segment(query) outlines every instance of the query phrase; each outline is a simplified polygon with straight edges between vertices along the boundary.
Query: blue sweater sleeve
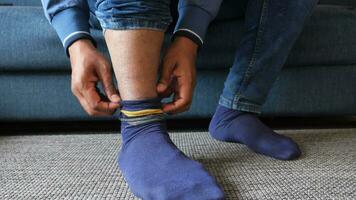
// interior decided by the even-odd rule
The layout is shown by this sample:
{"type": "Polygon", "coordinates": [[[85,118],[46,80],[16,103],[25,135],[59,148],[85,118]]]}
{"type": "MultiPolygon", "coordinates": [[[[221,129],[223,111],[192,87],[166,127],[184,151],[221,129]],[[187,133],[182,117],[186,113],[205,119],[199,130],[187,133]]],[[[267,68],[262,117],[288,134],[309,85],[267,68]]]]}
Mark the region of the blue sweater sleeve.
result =
{"type": "Polygon", "coordinates": [[[41,0],[46,17],[49,21],[56,31],[65,49],[68,56],[68,47],[72,44],[79,39],[88,39],[92,41],[94,45],[96,45],[95,41],[90,34],[89,27],[89,10],[87,0],[41,0]]]}
{"type": "Polygon", "coordinates": [[[205,35],[208,27],[210,23],[216,16],[219,10],[222,0],[179,0],[178,10],[179,16],[174,32],[174,36],[181,35],[188,37],[198,44],[198,45],[202,45],[204,41],[205,35]]]}

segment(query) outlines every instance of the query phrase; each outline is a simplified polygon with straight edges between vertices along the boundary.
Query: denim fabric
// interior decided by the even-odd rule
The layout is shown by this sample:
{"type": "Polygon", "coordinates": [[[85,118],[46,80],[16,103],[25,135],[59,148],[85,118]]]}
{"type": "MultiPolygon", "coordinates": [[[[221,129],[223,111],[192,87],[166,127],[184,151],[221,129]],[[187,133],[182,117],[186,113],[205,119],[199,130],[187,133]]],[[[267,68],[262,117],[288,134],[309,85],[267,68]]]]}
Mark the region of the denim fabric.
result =
{"type": "Polygon", "coordinates": [[[101,26],[104,30],[107,29],[123,30],[132,29],[143,29],[141,28],[156,30],[165,31],[168,27],[172,20],[170,13],[170,0],[98,0],[95,5],[96,9],[95,14],[98,19],[99,19],[101,26]]]}
{"type": "Polygon", "coordinates": [[[318,0],[298,0],[294,1],[272,0],[249,0],[246,10],[245,25],[246,32],[242,39],[240,46],[236,53],[234,63],[230,70],[220,99],[219,104],[229,108],[249,112],[260,113],[262,105],[265,101],[268,93],[283,66],[294,43],[301,31],[304,24],[305,20],[310,14],[318,0]]]}

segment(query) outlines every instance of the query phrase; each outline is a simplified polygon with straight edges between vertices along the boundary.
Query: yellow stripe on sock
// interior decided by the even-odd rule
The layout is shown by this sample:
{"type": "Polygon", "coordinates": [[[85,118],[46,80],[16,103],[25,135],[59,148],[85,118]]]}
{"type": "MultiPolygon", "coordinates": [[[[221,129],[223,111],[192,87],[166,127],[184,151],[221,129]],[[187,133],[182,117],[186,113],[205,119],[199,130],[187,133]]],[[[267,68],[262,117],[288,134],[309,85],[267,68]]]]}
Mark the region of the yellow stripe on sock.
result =
{"type": "Polygon", "coordinates": [[[121,110],[122,113],[129,117],[136,117],[148,115],[157,114],[161,114],[163,113],[162,109],[145,109],[143,110],[133,111],[121,110]]]}

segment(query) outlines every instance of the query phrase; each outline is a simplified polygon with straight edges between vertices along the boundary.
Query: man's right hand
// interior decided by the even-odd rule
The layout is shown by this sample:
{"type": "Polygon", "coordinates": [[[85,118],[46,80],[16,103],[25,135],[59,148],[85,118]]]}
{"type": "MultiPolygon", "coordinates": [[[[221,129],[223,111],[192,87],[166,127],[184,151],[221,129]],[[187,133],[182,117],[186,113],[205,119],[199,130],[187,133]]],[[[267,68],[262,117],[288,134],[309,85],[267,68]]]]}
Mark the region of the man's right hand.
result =
{"type": "Polygon", "coordinates": [[[82,106],[87,113],[92,116],[105,116],[112,115],[116,110],[119,107],[120,97],[112,81],[112,67],[104,56],[99,52],[96,49],[93,45],[90,40],[84,39],[80,39],[73,43],[69,48],[69,52],[72,70],[71,83],[71,88],[73,93],[79,101],[82,106]],[[103,99],[97,91],[96,84],[101,81],[108,100],[103,99]]]}

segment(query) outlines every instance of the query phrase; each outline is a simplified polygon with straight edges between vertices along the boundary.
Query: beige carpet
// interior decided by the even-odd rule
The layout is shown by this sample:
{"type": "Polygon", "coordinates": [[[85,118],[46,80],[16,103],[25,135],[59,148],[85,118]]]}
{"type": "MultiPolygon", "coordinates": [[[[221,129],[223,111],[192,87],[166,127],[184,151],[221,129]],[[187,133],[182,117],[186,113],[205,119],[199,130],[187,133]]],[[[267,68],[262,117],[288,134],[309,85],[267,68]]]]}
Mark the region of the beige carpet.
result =
{"type": "MultiPolygon", "coordinates": [[[[356,199],[356,129],[342,129],[332,130],[297,130],[277,131],[283,134],[289,135],[299,143],[304,155],[299,160],[286,162],[255,154],[242,145],[219,142],[211,139],[207,132],[181,132],[171,133],[172,138],[179,148],[189,156],[202,162],[211,173],[217,177],[218,181],[226,192],[226,199],[329,199],[352,200],[356,199]]],[[[120,144],[119,134],[103,133],[74,134],[57,135],[0,136],[0,200],[12,199],[17,200],[30,199],[134,199],[118,170],[116,164],[116,158],[120,144]]]]}

